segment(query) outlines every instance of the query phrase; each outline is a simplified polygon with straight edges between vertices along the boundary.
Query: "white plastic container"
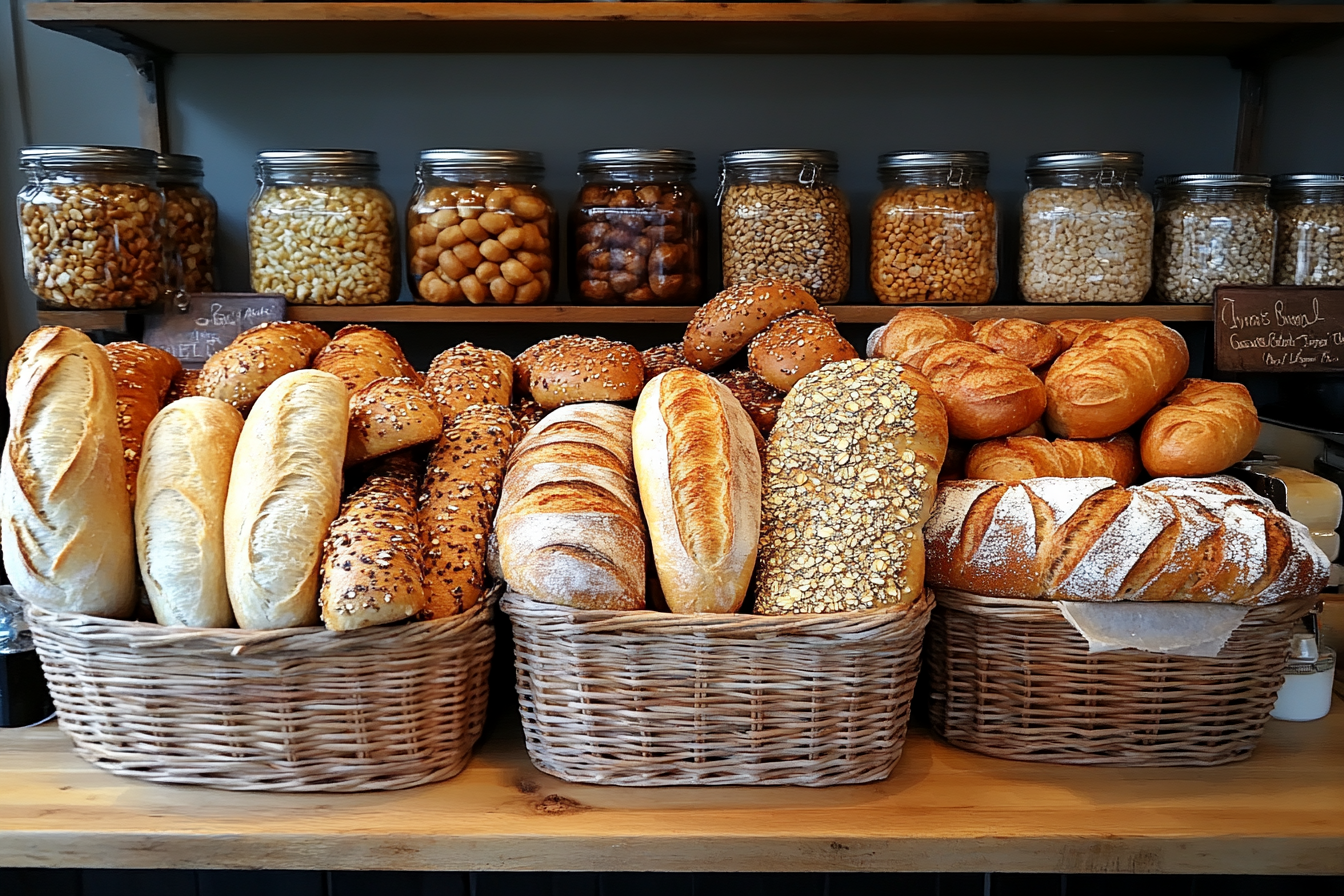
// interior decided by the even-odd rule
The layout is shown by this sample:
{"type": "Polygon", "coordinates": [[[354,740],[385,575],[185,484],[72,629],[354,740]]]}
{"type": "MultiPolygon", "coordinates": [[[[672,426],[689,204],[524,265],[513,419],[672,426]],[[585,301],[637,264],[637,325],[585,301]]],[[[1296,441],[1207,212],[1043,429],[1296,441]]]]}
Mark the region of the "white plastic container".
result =
{"type": "Polygon", "coordinates": [[[1289,661],[1285,669],[1286,678],[1271,712],[1271,718],[1289,721],[1310,721],[1324,717],[1330,710],[1336,660],[1335,651],[1328,647],[1318,648],[1315,636],[1305,633],[1296,633],[1292,636],[1289,661]]]}

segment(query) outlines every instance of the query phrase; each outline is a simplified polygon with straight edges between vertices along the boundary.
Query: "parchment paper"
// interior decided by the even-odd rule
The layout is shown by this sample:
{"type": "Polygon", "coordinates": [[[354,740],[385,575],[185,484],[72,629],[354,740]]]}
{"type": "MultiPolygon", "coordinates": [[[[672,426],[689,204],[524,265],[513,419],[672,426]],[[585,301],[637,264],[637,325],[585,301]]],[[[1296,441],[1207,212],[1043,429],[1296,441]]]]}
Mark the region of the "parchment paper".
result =
{"type": "Polygon", "coordinates": [[[1133,648],[1152,653],[1199,657],[1216,657],[1232,633],[1241,623],[1249,608],[1229,605],[1198,603],[1146,603],[1135,601],[1100,602],[1054,601],[1064,616],[1089,642],[1089,652],[1094,653],[1133,648]]]}

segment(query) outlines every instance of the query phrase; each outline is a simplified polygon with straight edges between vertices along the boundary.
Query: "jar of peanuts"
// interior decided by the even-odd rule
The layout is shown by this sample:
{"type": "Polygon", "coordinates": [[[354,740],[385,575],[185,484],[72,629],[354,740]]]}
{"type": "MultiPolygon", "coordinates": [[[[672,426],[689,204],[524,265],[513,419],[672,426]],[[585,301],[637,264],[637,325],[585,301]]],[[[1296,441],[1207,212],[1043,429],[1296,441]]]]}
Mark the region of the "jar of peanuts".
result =
{"type": "Polygon", "coordinates": [[[1344,174],[1289,174],[1275,176],[1272,180],[1271,202],[1277,213],[1277,243],[1274,282],[1280,285],[1316,286],[1344,286],[1344,174]]]}
{"type": "Polygon", "coordinates": [[[407,212],[408,279],[415,301],[438,304],[535,304],[551,298],[554,272],[553,238],[557,228],[555,206],[541,185],[544,164],[539,153],[507,150],[432,149],[421,152],[415,188],[407,212]]]}
{"type": "Polygon", "coordinates": [[[1022,205],[1019,286],[1025,301],[1035,303],[1137,303],[1143,300],[1152,282],[1154,207],[1150,196],[1138,187],[1144,157],[1139,152],[1057,152],[1038,155],[1029,160],[1027,173],[1028,189],[1022,205]]]}
{"type": "Polygon", "coordinates": [[[170,281],[176,287],[188,293],[214,292],[214,252],[218,215],[216,200],[203,188],[203,162],[199,157],[179,154],[160,154],[158,161],[159,182],[165,195],[165,214],[169,244],[173,250],[169,257],[170,281]]]}
{"type": "Polygon", "coordinates": [[[722,230],[722,269],[724,288],[768,277],[797,281],[821,304],[839,303],[847,296],[850,280],[850,233],[848,200],[834,183],[838,167],[837,155],[829,150],[765,149],[730,152],[721,157],[719,202],[722,230]]]}
{"type": "Polygon", "coordinates": [[[997,209],[985,186],[990,160],[985,152],[960,151],[956,152],[892,152],[879,157],[878,175],[884,187],[872,210],[870,281],[875,297],[883,304],[918,303],[988,304],[997,289],[997,209]]]}
{"type": "Polygon", "coordinates": [[[260,152],[255,166],[259,189],[249,208],[248,229],[252,289],[256,292],[283,295],[291,304],[362,305],[389,303],[397,298],[400,284],[395,215],[391,200],[377,181],[379,168],[375,152],[344,150],[290,150],[260,152]]]}
{"type": "Polygon", "coordinates": [[[575,252],[570,272],[573,301],[592,304],[698,304],[702,298],[705,266],[704,209],[690,181],[695,168],[693,153],[684,150],[602,149],[582,153],[579,171],[585,182],[570,216],[570,244],[575,252]]]}
{"type": "Polygon", "coordinates": [[[38,298],[40,307],[65,310],[135,308],[155,303],[166,291],[164,200],[158,182],[156,153],[138,148],[90,146],[35,146],[21,149],[20,166],[29,178],[17,198],[23,264],[27,283],[38,298]]]}
{"type": "Polygon", "coordinates": [[[1163,176],[1156,181],[1155,291],[1163,302],[1212,304],[1217,285],[1269,285],[1272,281],[1275,229],[1275,215],[1269,204],[1270,178],[1247,174],[1186,174],[1163,176]]]}

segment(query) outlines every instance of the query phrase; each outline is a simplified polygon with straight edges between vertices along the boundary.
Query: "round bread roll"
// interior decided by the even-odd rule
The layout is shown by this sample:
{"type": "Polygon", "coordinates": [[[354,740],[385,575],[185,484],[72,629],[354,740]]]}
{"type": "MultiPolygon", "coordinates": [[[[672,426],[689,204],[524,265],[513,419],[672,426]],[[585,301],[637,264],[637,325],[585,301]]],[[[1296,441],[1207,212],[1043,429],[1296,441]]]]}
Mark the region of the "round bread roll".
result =
{"type": "Polygon", "coordinates": [[[1105,325],[1110,321],[1088,319],[1062,319],[1049,321],[1047,325],[1058,332],[1061,337],[1063,350],[1069,349],[1078,338],[1094,327],[1105,325]]]}
{"type": "Polygon", "coordinates": [[[1046,391],[1042,382],[1026,365],[971,342],[946,342],[923,351],[917,359],[920,369],[931,382],[947,413],[950,432],[953,437],[977,441],[1005,436],[1018,431],[1039,419],[1046,408],[1046,391]]]}
{"type": "Polygon", "coordinates": [[[760,433],[764,436],[769,434],[774,425],[785,394],[772,386],[756,374],[748,370],[731,370],[714,374],[715,378],[725,385],[747,412],[760,433]]]}
{"type": "Polygon", "coordinates": [[[849,342],[842,337],[831,320],[818,314],[801,313],[776,321],[751,341],[748,351],[749,368],[768,384],[783,392],[789,391],[798,380],[831,362],[858,359],[860,355],[849,342]]]}
{"type": "Polygon", "coordinates": [[[641,353],[645,368],[646,380],[651,380],[655,377],[671,369],[691,367],[683,353],[681,343],[668,343],[645,350],[641,353]]]}
{"type": "Polygon", "coordinates": [[[972,325],[967,321],[924,308],[907,308],[898,312],[885,324],[874,330],[867,340],[866,353],[869,358],[885,358],[908,364],[917,353],[942,343],[956,340],[965,341],[971,339],[972,325]]]}
{"type": "Polygon", "coordinates": [[[820,312],[820,307],[812,296],[798,283],[786,280],[764,279],[737,285],[721,292],[696,311],[686,331],[682,345],[684,356],[691,366],[706,371],[718,367],[746,347],[753,338],[783,316],[800,311],[820,312]]]}
{"type": "Polygon", "coordinates": [[[1029,320],[1000,318],[979,320],[975,323],[972,330],[972,340],[997,353],[1021,362],[1030,368],[1038,368],[1047,364],[1063,351],[1062,335],[1056,330],[1044,324],[1029,320]]]}
{"type": "Polygon", "coordinates": [[[1202,476],[1219,472],[1245,458],[1257,441],[1261,426],[1257,410],[1247,388],[1240,384],[1190,378],[1182,381],[1144,425],[1140,439],[1143,466],[1155,477],[1174,476],[1202,476]]]}
{"type": "Polygon", "coordinates": [[[597,337],[564,336],[542,342],[533,347],[534,353],[528,362],[526,375],[532,397],[543,410],[550,411],[565,405],[584,402],[618,402],[637,399],[645,381],[644,365],[640,353],[628,344],[597,337]]]}

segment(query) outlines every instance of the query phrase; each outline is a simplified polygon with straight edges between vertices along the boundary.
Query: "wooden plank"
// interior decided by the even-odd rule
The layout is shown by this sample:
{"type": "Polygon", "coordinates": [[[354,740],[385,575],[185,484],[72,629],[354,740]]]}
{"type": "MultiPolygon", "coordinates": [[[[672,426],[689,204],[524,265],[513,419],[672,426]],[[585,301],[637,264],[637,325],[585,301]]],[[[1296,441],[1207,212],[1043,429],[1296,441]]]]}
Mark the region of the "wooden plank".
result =
{"type": "Polygon", "coordinates": [[[97,330],[106,330],[120,332],[127,332],[127,311],[121,310],[91,311],[63,311],[38,309],[37,319],[40,326],[63,326],[86,331],[97,330]]]}
{"type": "Polygon", "coordinates": [[[236,793],[147,783],[109,775],[76,758],[56,725],[0,733],[0,867],[391,869],[413,870],[938,871],[1344,874],[1344,706],[1337,700],[1332,715],[1313,723],[1270,722],[1260,748],[1249,761],[1216,768],[1113,769],[1012,762],[965,753],[915,729],[892,779],[878,784],[820,789],[719,787],[621,788],[568,784],[538,772],[527,761],[516,721],[496,722],[467,770],[454,780],[407,791],[349,795],[236,793]]]}
{"type": "Polygon", "coordinates": [[[1344,32],[1344,8],[1334,5],[1190,4],[855,4],[651,2],[622,4],[506,2],[412,3],[49,2],[28,4],[28,18],[35,23],[119,50],[129,45],[183,53],[244,53],[451,52],[466,45],[487,52],[609,52],[622,46],[667,53],[776,53],[1041,54],[1045,53],[1223,55],[1251,58],[1268,46],[1278,53],[1327,42],[1344,32]]]}

